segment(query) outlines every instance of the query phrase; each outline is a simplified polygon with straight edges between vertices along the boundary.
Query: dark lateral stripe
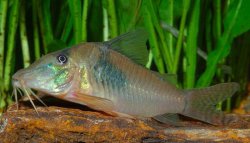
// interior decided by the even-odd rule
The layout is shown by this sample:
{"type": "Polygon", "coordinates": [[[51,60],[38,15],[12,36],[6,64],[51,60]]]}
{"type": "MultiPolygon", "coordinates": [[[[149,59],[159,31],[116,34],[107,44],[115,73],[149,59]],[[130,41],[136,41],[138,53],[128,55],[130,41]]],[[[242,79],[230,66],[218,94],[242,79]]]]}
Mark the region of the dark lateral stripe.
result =
{"type": "Polygon", "coordinates": [[[109,89],[104,89],[107,91],[110,89],[115,89],[115,86],[118,90],[125,86],[126,81],[126,77],[123,72],[110,62],[110,54],[108,50],[100,48],[100,54],[99,58],[95,64],[93,69],[94,77],[97,83],[102,84],[102,86],[109,86],[109,89]]]}

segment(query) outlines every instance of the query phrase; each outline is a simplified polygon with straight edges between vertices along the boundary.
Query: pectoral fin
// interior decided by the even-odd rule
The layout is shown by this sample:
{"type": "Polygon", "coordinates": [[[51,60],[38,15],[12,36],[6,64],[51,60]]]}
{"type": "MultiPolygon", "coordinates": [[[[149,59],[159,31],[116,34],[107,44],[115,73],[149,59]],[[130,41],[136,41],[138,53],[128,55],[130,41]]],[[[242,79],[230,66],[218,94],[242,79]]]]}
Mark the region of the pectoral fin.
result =
{"type": "Polygon", "coordinates": [[[167,124],[173,125],[176,126],[181,126],[181,120],[179,118],[178,114],[170,113],[166,113],[168,114],[158,115],[152,118],[162,123],[167,124]]]}
{"type": "Polygon", "coordinates": [[[107,99],[102,98],[88,95],[81,94],[77,93],[73,93],[72,95],[64,97],[67,99],[65,100],[70,100],[70,101],[84,105],[85,105],[96,110],[98,110],[103,111],[108,113],[109,112],[113,111],[114,107],[114,106],[113,102],[107,99]]]}
{"type": "Polygon", "coordinates": [[[134,119],[134,117],[127,114],[114,111],[114,105],[112,101],[107,99],[102,98],[88,95],[76,93],[73,93],[73,94],[66,96],[65,99],[73,102],[76,103],[83,105],[85,105],[93,109],[105,112],[106,113],[113,116],[117,116],[126,118],[130,119],[134,119]]]}

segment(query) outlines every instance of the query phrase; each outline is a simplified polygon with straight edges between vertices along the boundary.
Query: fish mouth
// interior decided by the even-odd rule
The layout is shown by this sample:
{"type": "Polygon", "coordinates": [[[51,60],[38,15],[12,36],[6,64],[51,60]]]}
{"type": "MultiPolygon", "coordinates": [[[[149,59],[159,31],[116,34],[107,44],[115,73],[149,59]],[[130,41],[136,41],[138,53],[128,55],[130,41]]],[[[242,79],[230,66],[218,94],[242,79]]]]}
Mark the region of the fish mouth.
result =
{"type": "Polygon", "coordinates": [[[12,85],[13,87],[17,87],[20,88],[21,86],[21,85],[18,79],[14,78],[12,78],[12,85]]]}
{"type": "Polygon", "coordinates": [[[47,106],[39,97],[37,94],[32,91],[30,87],[27,87],[27,86],[24,81],[24,79],[23,81],[20,77],[14,76],[18,74],[15,74],[12,78],[12,82],[13,90],[12,95],[14,95],[17,108],[18,111],[18,105],[19,107],[18,102],[18,93],[22,96],[27,96],[29,100],[36,112],[38,114],[37,108],[36,107],[33,101],[32,101],[34,98],[38,100],[40,102],[45,106],[47,106]],[[31,98],[34,97],[33,99],[31,98]]]}
{"type": "Polygon", "coordinates": [[[29,74],[30,72],[31,71],[27,70],[27,68],[23,68],[25,69],[21,69],[12,76],[12,86],[15,87],[22,88],[24,85],[26,87],[27,86],[25,80],[23,78],[24,74],[27,73],[29,74]]]}
{"type": "Polygon", "coordinates": [[[12,86],[18,88],[22,88],[22,84],[24,87],[24,83],[25,83],[21,78],[21,74],[19,74],[18,72],[12,76],[12,86]]]}

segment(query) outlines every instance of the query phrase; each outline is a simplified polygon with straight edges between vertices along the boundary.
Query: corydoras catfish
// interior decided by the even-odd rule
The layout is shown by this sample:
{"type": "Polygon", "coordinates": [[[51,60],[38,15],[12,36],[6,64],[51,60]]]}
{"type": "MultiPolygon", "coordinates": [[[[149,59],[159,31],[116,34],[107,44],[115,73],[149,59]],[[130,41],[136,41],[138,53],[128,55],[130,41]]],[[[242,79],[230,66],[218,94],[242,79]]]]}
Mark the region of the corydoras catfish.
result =
{"type": "Polygon", "coordinates": [[[168,113],[177,113],[212,124],[217,125],[223,124],[228,120],[223,112],[216,110],[215,105],[220,102],[232,96],[239,88],[238,83],[223,83],[204,88],[185,90],[177,88],[169,82],[165,76],[145,68],[144,67],[147,61],[148,55],[146,46],[147,34],[144,30],[140,29],[127,33],[109,41],[103,42],[90,42],[84,43],[45,55],[28,67],[20,70],[12,76],[12,80],[15,96],[21,88],[27,96],[35,95],[32,89],[48,94],[61,99],[85,105],[93,109],[105,112],[112,115],[133,118],[158,117],[164,117],[168,113]]]}

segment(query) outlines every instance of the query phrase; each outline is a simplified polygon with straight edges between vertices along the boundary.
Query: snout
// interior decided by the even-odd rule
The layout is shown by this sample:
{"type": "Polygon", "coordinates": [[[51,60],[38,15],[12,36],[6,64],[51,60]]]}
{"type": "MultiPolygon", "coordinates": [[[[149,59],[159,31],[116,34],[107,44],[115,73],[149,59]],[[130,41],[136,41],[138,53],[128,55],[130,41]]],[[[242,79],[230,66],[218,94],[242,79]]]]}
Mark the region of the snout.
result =
{"type": "Polygon", "coordinates": [[[23,79],[24,69],[22,69],[20,70],[13,75],[12,78],[12,86],[15,87],[21,87],[21,82],[23,82],[23,79]]]}
{"type": "Polygon", "coordinates": [[[20,87],[21,86],[19,81],[16,77],[12,77],[12,86],[15,87],[20,87]]]}

